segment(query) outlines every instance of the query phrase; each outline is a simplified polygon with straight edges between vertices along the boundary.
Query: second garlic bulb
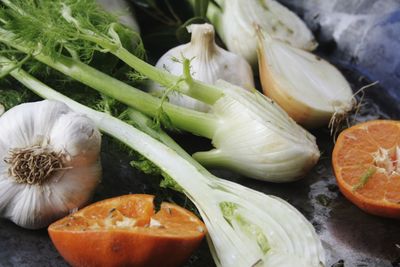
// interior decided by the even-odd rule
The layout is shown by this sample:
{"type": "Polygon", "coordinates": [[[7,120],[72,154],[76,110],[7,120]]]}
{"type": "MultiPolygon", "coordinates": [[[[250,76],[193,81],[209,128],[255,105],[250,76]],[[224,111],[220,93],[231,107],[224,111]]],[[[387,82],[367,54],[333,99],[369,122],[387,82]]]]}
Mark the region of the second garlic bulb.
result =
{"type": "MultiPolygon", "coordinates": [[[[250,65],[241,57],[225,50],[218,46],[215,42],[215,33],[212,24],[193,24],[187,27],[188,31],[192,33],[191,40],[189,43],[172,48],[158,60],[156,67],[164,69],[173,74],[178,75],[182,75],[183,71],[183,66],[182,62],[184,58],[191,59],[191,73],[193,78],[213,85],[217,80],[221,79],[246,89],[250,89],[254,88],[253,74],[250,65]]],[[[199,111],[208,111],[209,107],[207,104],[187,96],[175,92],[171,92],[168,97],[171,103],[199,111]]],[[[149,87],[152,92],[160,92],[166,88],[154,83],[149,87]]]]}

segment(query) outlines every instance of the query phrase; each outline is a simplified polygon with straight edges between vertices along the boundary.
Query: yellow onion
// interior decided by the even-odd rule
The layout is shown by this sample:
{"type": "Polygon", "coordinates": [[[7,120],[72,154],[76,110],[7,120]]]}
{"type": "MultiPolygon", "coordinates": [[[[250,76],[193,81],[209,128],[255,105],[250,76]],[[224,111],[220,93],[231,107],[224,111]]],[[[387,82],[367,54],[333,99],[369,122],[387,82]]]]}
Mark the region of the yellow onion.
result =
{"type": "Polygon", "coordinates": [[[272,38],[267,34],[259,29],[258,36],[258,56],[260,77],[264,94],[275,101],[298,123],[308,128],[314,128],[328,124],[333,115],[344,115],[352,109],[354,104],[353,94],[350,85],[338,69],[325,60],[311,53],[291,46],[283,42],[272,38]]]}

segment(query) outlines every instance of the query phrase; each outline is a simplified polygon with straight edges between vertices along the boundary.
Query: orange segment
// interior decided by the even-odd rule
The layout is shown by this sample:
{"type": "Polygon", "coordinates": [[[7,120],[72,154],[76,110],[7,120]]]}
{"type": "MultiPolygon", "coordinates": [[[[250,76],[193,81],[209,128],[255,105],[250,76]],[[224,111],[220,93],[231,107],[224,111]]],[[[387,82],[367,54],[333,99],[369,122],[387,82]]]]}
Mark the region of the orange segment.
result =
{"type": "Polygon", "coordinates": [[[398,125],[389,121],[380,121],[380,123],[366,123],[366,127],[369,135],[380,147],[388,149],[394,147],[397,143],[398,138],[400,134],[400,131],[398,125]]]}
{"type": "Polygon", "coordinates": [[[332,160],[333,167],[337,182],[342,193],[352,202],[366,212],[380,216],[396,218],[400,219],[400,164],[397,163],[398,160],[396,152],[400,149],[400,122],[387,120],[376,120],[356,125],[342,132],[338,138],[333,151],[332,160]]]}
{"type": "Polygon", "coordinates": [[[362,165],[364,166],[349,166],[351,167],[345,166],[340,169],[339,175],[344,178],[343,179],[346,184],[347,187],[348,185],[350,189],[357,185],[360,181],[360,177],[361,177],[365,174],[365,170],[368,170],[370,166],[362,165]]]}
{"type": "Polygon", "coordinates": [[[104,200],[93,204],[50,225],[48,231],[53,242],[57,249],[67,262],[74,266],[125,266],[142,267],[163,266],[170,267],[182,265],[199,245],[205,234],[206,230],[204,224],[191,212],[174,204],[162,203],[160,211],[154,213],[153,196],[149,195],[126,195],[120,197],[104,200]]]}
{"type": "Polygon", "coordinates": [[[347,150],[343,150],[338,153],[337,158],[338,156],[338,161],[341,166],[358,166],[362,165],[371,164],[373,163],[373,157],[371,153],[365,152],[354,147],[347,150]]]}
{"type": "Polygon", "coordinates": [[[384,200],[386,191],[387,189],[386,187],[388,182],[388,178],[385,174],[377,172],[375,172],[369,179],[367,183],[362,187],[355,191],[359,194],[369,199],[378,200],[384,200]]]}
{"type": "Polygon", "coordinates": [[[342,133],[342,144],[340,145],[351,147],[366,152],[374,152],[378,148],[378,144],[375,143],[373,139],[369,136],[368,132],[364,129],[355,129],[352,131],[346,131],[342,133]]]}
{"type": "Polygon", "coordinates": [[[385,199],[389,202],[400,204],[400,175],[396,175],[391,177],[387,184],[387,188],[386,192],[385,199]]]}

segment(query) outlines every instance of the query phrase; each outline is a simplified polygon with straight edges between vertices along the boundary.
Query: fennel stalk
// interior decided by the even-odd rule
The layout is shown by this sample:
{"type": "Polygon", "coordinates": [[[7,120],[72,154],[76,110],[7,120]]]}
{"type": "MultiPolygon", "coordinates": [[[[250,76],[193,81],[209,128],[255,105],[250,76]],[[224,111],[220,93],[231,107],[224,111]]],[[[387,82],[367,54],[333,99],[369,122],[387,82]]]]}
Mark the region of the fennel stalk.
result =
{"type": "Polygon", "coordinates": [[[195,153],[194,157],[201,162],[210,166],[225,167],[252,178],[277,182],[287,182],[303,177],[315,164],[320,156],[314,137],[298,125],[281,109],[273,102],[255,91],[249,92],[226,83],[210,85],[191,79],[189,60],[184,61],[184,76],[176,76],[150,65],[129,52],[122,44],[120,32],[125,28],[107,15],[100,18],[101,10],[90,11],[85,4],[91,4],[91,0],[80,1],[72,0],[67,2],[57,1],[48,2],[39,0],[37,5],[21,0],[15,1],[1,0],[7,6],[0,15],[3,27],[0,31],[0,41],[23,52],[32,54],[34,58],[106,95],[116,99],[153,117],[159,115],[161,110],[165,112],[174,126],[211,139],[215,148],[211,151],[195,153]],[[167,87],[173,87],[182,93],[211,105],[211,112],[207,113],[197,112],[171,105],[119,81],[77,60],[62,54],[64,46],[78,53],[82,50],[84,55],[92,53],[97,50],[114,54],[141,73],[167,87]],[[36,22],[35,27],[28,27],[29,32],[20,25],[36,22]],[[38,15],[48,15],[43,22],[38,15]]]}
{"type": "MultiPolygon", "coordinates": [[[[76,111],[84,114],[94,121],[99,129],[119,140],[151,161],[170,177],[176,181],[186,194],[195,204],[207,226],[210,248],[217,266],[230,267],[267,266],[287,266],[295,261],[299,266],[318,267],[323,266],[325,260],[321,243],[313,227],[302,214],[289,204],[281,199],[269,196],[234,183],[215,177],[195,161],[171,139],[164,132],[154,130],[147,126],[147,118],[131,110],[131,118],[144,132],[108,114],[96,111],[80,104],[55,91],[21,69],[15,69],[9,72],[11,76],[42,97],[63,102],[76,111]]],[[[4,57],[0,57],[3,66],[1,70],[6,73],[16,64],[4,57]]]]}

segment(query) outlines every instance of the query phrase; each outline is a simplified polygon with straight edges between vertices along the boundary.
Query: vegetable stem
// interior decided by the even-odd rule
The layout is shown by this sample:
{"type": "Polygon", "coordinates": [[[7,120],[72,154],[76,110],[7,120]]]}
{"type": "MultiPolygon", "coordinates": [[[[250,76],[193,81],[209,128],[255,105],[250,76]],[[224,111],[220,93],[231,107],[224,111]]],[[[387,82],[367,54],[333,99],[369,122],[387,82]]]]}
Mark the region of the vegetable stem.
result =
{"type": "Polygon", "coordinates": [[[152,122],[149,117],[146,116],[142,113],[138,111],[133,109],[129,109],[128,112],[129,119],[134,123],[136,128],[137,128],[156,139],[160,141],[177,152],[180,156],[189,162],[194,166],[200,171],[205,171],[203,172],[211,177],[211,176],[205,168],[198,162],[193,158],[178,144],[167,134],[163,131],[160,131],[150,126],[152,122]]]}
{"type": "MultiPolygon", "coordinates": [[[[207,138],[212,138],[219,121],[213,115],[188,109],[167,103],[161,103],[161,100],[135,88],[127,84],[107,75],[79,61],[61,55],[55,60],[39,52],[32,55],[34,58],[74,79],[83,83],[102,93],[111,97],[152,117],[156,117],[160,106],[162,105],[163,110],[168,116],[176,127],[207,138]]],[[[0,41],[19,50],[28,54],[31,53],[31,49],[21,45],[16,44],[8,33],[9,32],[0,29],[0,41]]],[[[146,63],[145,65],[152,66],[146,63]]]]}
{"type": "MultiPolygon", "coordinates": [[[[145,117],[138,117],[133,110],[134,124],[139,124],[141,129],[148,129],[143,132],[132,126],[108,114],[96,111],[80,104],[57,92],[20,69],[15,69],[9,73],[20,82],[36,93],[46,98],[63,102],[76,111],[83,114],[92,119],[99,129],[122,142],[142,155],[159,167],[161,171],[174,180],[188,197],[193,201],[200,213],[207,227],[211,252],[217,265],[234,267],[249,266],[263,266],[272,261],[282,262],[286,266],[293,266],[293,259],[299,260],[302,266],[320,266],[325,261],[322,246],[311,224],[297,211],[287,203],[278,198],[268,196],[235,183],[215,177],[197,163],[192,165],[193,160],[188,160],[188,155],[162,133],[147,127],[145,117]],[[231,214],[229,223],[226,217],[228,210],[222,210],[227,202],[230,208],[231,214]],[[270,248],[278,253],[269,253],[270,248]],[[152,137],[145,131],[151,132],[152,137]]],[[[8,68],[13,67],[14,63],[10,61],[8,68]]],[[[1,56],[0,60],[5,61],[1,56]]]]}
{"type": "MultiPolygon", "coordinates": [[[[109,51],[117,57],[133,68],[137,71],[143,74],[152,80],[158,83],[167,88],[179,83],[177,87],[177,90],[182,93],[211,105],[215,103],[223,94],[221,90],[217,87],[195,80],[190,79],[186,80],[188,77],[185,76],[184,82],[178,83],[181,79],[181,77],[172,74],[164,70],[159,69],[145,62],[129,52],[129,51],[122,47],[121,47],[115,51],[109,51]]],[[[183,63],[183,68],[185,67],[183,63]]]]}

